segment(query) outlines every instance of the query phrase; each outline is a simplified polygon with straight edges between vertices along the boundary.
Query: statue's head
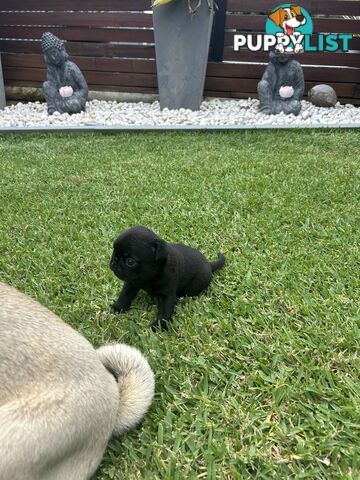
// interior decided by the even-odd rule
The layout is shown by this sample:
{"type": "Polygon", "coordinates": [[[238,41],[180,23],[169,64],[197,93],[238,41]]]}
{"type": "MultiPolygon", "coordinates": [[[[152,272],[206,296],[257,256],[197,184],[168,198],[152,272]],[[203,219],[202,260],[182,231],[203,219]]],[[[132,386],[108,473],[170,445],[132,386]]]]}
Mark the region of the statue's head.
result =
{"type": "Polygon", "coordinates": [[[282,53],[276,50],[271,50],[269,54],[270,61],[274,63],[285,64],[292,58],[292,54],[286,53],[282,53]]]}
{"type": "Polygon", "coordinates": [[[46,63],[58,66],[64,63],[68,58],[68,56],[64,47],[63,41],[54,35],[49,32],[45,32],[42,36],[42,48],[44,55],[46,63]]]}

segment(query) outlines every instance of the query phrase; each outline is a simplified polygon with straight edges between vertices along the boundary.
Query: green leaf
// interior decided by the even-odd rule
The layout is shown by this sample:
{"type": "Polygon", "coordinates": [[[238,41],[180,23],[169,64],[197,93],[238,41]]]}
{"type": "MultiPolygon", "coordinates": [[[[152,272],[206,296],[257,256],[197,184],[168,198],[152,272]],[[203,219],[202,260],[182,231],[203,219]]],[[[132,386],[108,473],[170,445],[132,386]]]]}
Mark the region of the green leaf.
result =
{"type": "Polygon", "coordinates": [[[174,0],[155,0],[152,5],[153,9],[155,7],[169,3],[174,0]]]}

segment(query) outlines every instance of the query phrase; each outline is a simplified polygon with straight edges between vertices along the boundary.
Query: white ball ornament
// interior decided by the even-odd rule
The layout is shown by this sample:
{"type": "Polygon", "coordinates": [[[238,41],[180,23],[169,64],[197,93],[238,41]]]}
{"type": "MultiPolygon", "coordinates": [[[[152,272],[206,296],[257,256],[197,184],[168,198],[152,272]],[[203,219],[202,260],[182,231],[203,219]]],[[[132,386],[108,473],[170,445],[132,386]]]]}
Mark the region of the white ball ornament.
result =
{"type": "Polygon", "coordinates": [[[64,98],[65,98],[69,97],[73,95],[73,90],[71,86],[64,86],[59,89],[59,94],[64,98]]]}
{"type": "Polygon", "coordinates": [[[279,93],[280,97],[285,98],[291,98],[294,94],[294,90],[292,86],[282,86],[281,88],[280,86],[279,93]]]}

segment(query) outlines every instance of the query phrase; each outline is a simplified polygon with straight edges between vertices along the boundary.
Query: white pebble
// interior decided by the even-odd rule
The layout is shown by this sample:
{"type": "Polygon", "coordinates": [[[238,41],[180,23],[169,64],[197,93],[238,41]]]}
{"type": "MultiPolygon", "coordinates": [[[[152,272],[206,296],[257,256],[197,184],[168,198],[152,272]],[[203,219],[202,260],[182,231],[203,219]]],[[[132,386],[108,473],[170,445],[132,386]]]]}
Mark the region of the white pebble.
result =
{"type": "Polygon", "coordinates": [[[340,125],[345,124],[360,125],[360,108],[350,104],[342,105],[338,102],[334,108],[325,108],[317,107],[302,99],[302,109],[299,116],[281,114],[275,115],[265,115],[258,112],[259,102],[255,97],[241,100],[214,99],[206,100],[201,105],[199,111],[192,111],[188,109],[170,110],[166,108],[160,110],[159,102],[147,103],[142,102],[133,103],[93,100],[87,103],[85,112],[71,115],[57,112],[48,116],[46,103],[37,102],[12,104],[0,112],[0,127],[27,127],[46,126],[109,125],[125,126],[130,125],[212,125],[216,126],[227,125],[270,125],[285,126],[291,124],[295,126],[308,125],[340,125]]]}

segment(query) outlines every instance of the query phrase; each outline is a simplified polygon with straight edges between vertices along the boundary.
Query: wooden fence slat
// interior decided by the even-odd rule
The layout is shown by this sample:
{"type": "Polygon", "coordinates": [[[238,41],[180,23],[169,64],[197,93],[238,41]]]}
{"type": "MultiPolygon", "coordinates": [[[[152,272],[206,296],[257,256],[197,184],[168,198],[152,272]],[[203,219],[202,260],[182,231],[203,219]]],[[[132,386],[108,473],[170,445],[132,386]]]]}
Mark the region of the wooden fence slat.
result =
{"type": "MultiPolygon", "coordinates": [[[[156,74],[125,73],[117,72],[108,72],[105,76],[103,72],[95,71],[89,71],[83,70],[85,77],[89,84],[118,85],[157,86],[156,74]]],[[[206,78],[207,85],[212,85],[208,89],[223,91],[227,90],[231,91],[237,88],[238,82],[247,80],[250,82],[259,82],[262,71],[250,78],[242,77],[219,77],[215,75],[212,76],[208,74],[206,78]],[[215,79],[213,82],[211,79],[215,79]]],[[[11,67],[4,65],[5,78],[13,80],[32,80],[42,82],[46,79],[46,69],[34,68],[11,67]]],[[[346,96],[345,92],[352,92],[355,82],[342,83],[340,78],[338,81],[328,78],[328,82],[335,86],[339,95],[346,96]]],[[[307,83],[315,84],[314,79],[308,79],[307,83]]]]}
{"type": "MultiPolygon", "coordinates": [[[[108,72],[105,77],[102,72],[96,71],[83,71],[84,75],[87,82],[90,86],[94,84],[109,85],[139,86],[150,87],[157,87],[157,77],[153,74],[147,74],[108,72]]],[[[31,80],[39,82],[43,82],[46,78],[46,71],[45,69],[4,67],[5,74],[8,79],[21,81],[31,80]]]]}
{"type": "MultiPolygon", "coordinates": [[[[358,68],[360,64],[360,52],[356,53],[332,53],[320,52],[310,53],[306,52],[295,56],[295,58],[299,60],[302,65],[306,64],[311,65],[347,66],[358,68]]],[[[235,53],[231,47],[229,48],[225,48],[224,55],[224,61],[251,62],[268,62],[268,53],[264,52],[253,52],[246,50],[241,50],[235,53]]]]}
{"type": "Polygon", "coordinates": [[[49,27],[45,26],[41,27],[9,26],[1,26],[0,33],[1,38],[16,39],[40,39],[43,33],[49,31],[63,40],[73,41],[120,42],[154,43],[154,31],[149,29],[105,28],[73,27],[49,27]]]}
{"type": "MultiPolygon", "coordinates": [[[[223,91],[237,91],[257,93],[257,89],[258,79],[237,79],[213,77],[208,77],[205,82],[205,89],[222,92],[223,91]]],[[[355,91],[354,84],[346,84],[340,83],[328,82],[329,85],[333,86],[338,95],[344,97],[355,97],[355,91]]],[[[317,84],[313,82],[305,82],[305,93],[311,88],[317,84]]]]}
{"type": "MultiPolygon", "coordinates": [[[[134,93],[153,94],[157,94],[158,92],[157,88],[151,88],[140,86],[119,86],[113,85],[109,86],[97,85],[93,84],[91,89],[95,91],[108,91],[121,92],[134,93]]],[[[226,91],[222,92],[205,89],[204,96],[218,97],[220,96],[224,98],[241,98],[256,97],[257,94],[255,89],[252,91],[246,92],[241,90],[242,85],[239,83],[238,89],[234,91],[226,91]]],[[[13,80],[9,85],[14,86],[28,86],[39,87],[39,84],[36,82],[26,82],[13,80]]],[[[344,103],[348,103],[355,98],[351,96],[339,96],[338,99],[344,103]]],[[[313,84],[309,84],[307,91],[313,86],[313,84]]],[[[306,95],[304,98],[306,99],[306,95]]]]}
{"type": "MultiPolygon", "coordinates": [[[[153,27],[152,14],[125,12],[112,13],[64,12],[11,12],[0,14],[0,25],[21,25],[86,26],[99,27],[103,26],[110,27],[123,27],[127,28],[142,27],[153,27]]],[[[356,20],[323,18],[314,18],[314,32],[321,33],[360,33],[360,21],[356,20]]],[[[227,15],[226,20],[226,29],[251,30],[257,30],[261,32],[265,31],[266,15],[227,15]]]]}
{"type": "MultiPolygon", "coordinates": [[[[153,94],[157,94],[158,92],[156,88],[139,87],[131,86],[114,86],[92,85],[92,90],[99,91],[121,92],[132,93],[153,94]]],[[[204,96],[209,97],[215,97],[232,98],[236,99],[241,98],[256,97],[256,91],[250,92],[242,92],[241,90],[221,92],[217,91],[213,91],[206,89],[204,92],[204,96]]],[[[35,82],[12,81],[7,84],[10,86],[16,86],[39,87],[39,83],[35,82]]],[[[341,101],[344,103],[349,103],[354,99],[351,97],[339,97],[339,101],[341,101]]]]}
{"type": "Polygon", "coordinates": [[[80,55],[91,56],[119,57],[140,58],[155,58],[155,47],[151,46],[132,44],[134,45],[125,45],[105,43],[93,43],[71,42],[67,42],[67,52],[75,57],[80,55]]]}
{"type": "Polygon", "coordinates": [[[95,13],[81,12],[11,12],[0,14],[0,25],[33,25],[76,26],[109,27],[124,27],[128,28],[139,27],[153,27],[152,14],[141,13],[137,12],[95,13]]]}
{"type": "MultiPolygon", "coordinates": [[[[154,43],[154,34],[153,30],[142,29],[110,28],[63,27],[6,27],[1,27],[1,38],[5,41],[4,39],[40,39],[43,32],[50,31],[64,40],[73,41],[101,41],[148,43],[154,43]]],[[[238,32],[225,32],[225,47],[233,46],[234,36],[238,32]]],[[[349,50],[360,50],[360,37],[355,37],[349,41],[349,50]]],[[[259,32],[245,32],[254,35],[259,34],[259,32]]]]}
{"type": "MultiPolygon", "coordinates": [[[[83,70],[89,70],[100,71],[105,75],[109,72],[146,73],[156,74],[156,64],[154,59],[129,59],[119,58],[97,57],[90,57],[80,56],[76,58],[77,65],[83,70]]],[[[4,53],[2,56],[2,63],[4,66],[28,68],[45,68],[45,63],[42,54],[28,54],[4,53]]]]}
{"type": "MultiPolygon", "coordinates": [[[[89,71],[96,71],[101,72],[104,77],[110,72],[129,73],[143,73],[156,74],[156,65],[154,60],[145,60],[93,57],[83,57],[79,56],[76,60],[78,65],[84,72],[89,71]]],[[[222,64],[219,70],[219,63],[209,62],[207,68],[207,77],[242,78],[251,78],[260,79],[265,69],[264,65],[248,63],[244,64],[226,63],[222,64]]],[[[322,81],[326,79],[333,82],[356,83],[360,82],[360,69],[347,67],[343,68],[313,67],[303,67],[305,78],[309,81],[322,81]]],[[[30,54],[17,54],[7,53],[2,56],[2,63],[4,67],[29,68],[45,69],[45,64],[42,55],[30,54]]]]}
{"type": "MultiPolygon", "coordinates": [[[[359,11],[360,9],[358,0],[346,1],[348,0],[301,0],[301,6],[308,10],[310,15],[360,15],[359,11]]],[[[230,12],[252,12],[256,13],[263,12],[267,14],[271,12],[277,5],[276,3],[272,3],[267,0],[228,0],[227,10],[230,12]]],[[[282,2],[278,2],[279,6],[282,2]]]]}
{"type": "MultiPolygon", "coordinates": [[[[91,90],[97,85],[104,87],[110,86],[114,87],[118,86],[125,87],[141,87],[157,89],[157,82],[156,75],[131,74],[109,73],[105,83],[101,72],[86,72],[85,77],[91,90]]],[[[216,77],[207,77],[205,84],[205,89],[220,93],[223,92],[247,92],[252,95],[256,95],[258,79],[239,79],[216,77]]],[[[23,82],[27,80],[41,84],[45,78],[45,69],[27,69],[5,68],[5,73],[10,81],[14,81],[23,82]]],[[[354,84],[348,84],[328,82],[334,88],[340,97],[359,98],[354,84]]],[[[317,83],[311,82],[305,82],[305,93],[317,83]]]]}
{"type": "Polygon", "coordinates": [[[75,11],[81,10],[86,11],[136,11],[151,10],[151,0],[1,0],[0,5],[0,11],[8,11],[23,10],[31,11],[38,10],[49,11],[64,11],[68,10],[75,11]]]}
{"type": "MultiPolygon", "coordinates": [[[[154,44],[154,33],[152,30],[140,29],[112,29],[72,27],[68,28],[57,27],[1,27],[1,38],[5,41],[5,39],[16,39],[37,40],[41,39],[42,34],[49,31],[63,40],[67,41],[116,42],[139,43],[147,43],[154,44]]],[[[224,47],[233,46],[234,40],[234,36],[239,32],[226,32],[224,47]]],[[[348,42],[349,50],[360,50],[360,37],[355,37],[348,42]]],[[[245,32],[249,34],[257,35],[260,32],[245,32]]],[[[310,43],[316,46],[316,38],[310,43]]]]}
{"type": "MultiPolygon", "coordinates": [[[[140,86],[142,87],[136,86],[116,86],[112,85],[106,86],[93,84],[95,85],[91,85],[91,90],[102,91],[115,91],[131,93],[142,93],[144,94],[148,93],[153,94],[158,93],[156,88],[151,88],[140,86]]],[[[32,81],[14,80],[10,80],[7,82],[7,86],[12,86],[33,87],[41,87],[41,82],[32,81]]]]}
{"type": "MultiPolygon", "coordinates": [[[[152,46],[140,46],[136,44],[130,45],[125,45],[105,43],[67,42],[66,48],[69,55],[75,57],[79,55],[98,56],[140,58],[155,58],[155,48],[152,46]]],[[[41,53],[41,41],[22,41],[12,40],[8,41],[0,40],[0,52],[25,53],[41,53]]],[[[76,58],[73,59],[76,63],[76,58]]]]}
{"type": "MultiPolygon", "coordinates": [[[[339,68],[317,67],[313,66],[311,67],[303,67],[304,77],[309,81],[316,81],[323,82],[325,78],[328,81],[344,83],[356,83],[360,82],[360,69],[348,67],[339,68]]],[[[237,64],[233,63],[223,63],[221,70],[221,74],[217,64],[209,62],[207,68],[207,77],[216,76],[226,78],[257,78],[259,81],[265,71],[266,65],[260,65],[252,63],[237,64]]]]}
{"type": "MultiPolygon", "coordinates": [[[[0,7],[0,11],[14,11],[18,10],[23,11],[64,11],[68,10],[75,11],[138,11],[151,10],[151,0],[1,0],[0,7]]],[[[301,5],[308,11],[310,15],[359,15],[359,5],[358,0],[302,0],[301,5]]],[[[228,12],[245,12],[262,13],[269,14],[273,9],[275,4],[270,4],[268,0],[233,0],[228,0],[228,4],[227,8],[228,12]]]]}
{"type": "MultiPolygon", "coordinates": [[[[349,33],[353,34],[360,33],[360,21],[356,20],[325,18],[315,18],[313,21],[313,31],[317,33],[349,33]]],[[[257,30],[261,32],[265,32],[266,19],[266,15],[227,15],[226,20],[226,29],[251,30],[257,30]]]]}
{"type": "MultiPolygon", "coordinates": [[[[155,58],[155,48],[151,45],[125,45],[105,43],[67,42],[67,50],[69,54],[73,56],[110,57],[149,58],[155,58]]],[[[334,53],[318,52],[310,53],[306,52],[297,56],[301,64],[358,67],[360,64],[360,52],[356,53],[334,53]]],[[[25,53],[41,53],[41,41],[0,40],[0,52],[25,53]]],[[[232,47],[226,47],[224,50],[224,61],[251,62],[268,62],[268,53],[264,52],[252,52],[247,50],[233,51],[232,47]]]]}
{"type": "MultiPolygon", "coordinates": [[[[154,94],[158,93],[156,88],[141,87],[133,86],[114,86],[92,85],[92,90],[101,91],[107,91],[122,92],[133,93],[154,94]]],[[[252,92],[245,92],[241,91],[241,84],[239,84],[239,88],[234,91],[226,91],[222,92],[205,89],[204,94],[206,96],[212,97],[235,98],[241,98],[256,97],[256,92],[255,88],[252,92]]],[[[10,86],[35,87],[40,87],[39,82],[35,82],[11,80],[6,84],[10,86]]],[[[347,103],[353,100],[353,97],[339,97],[339,100],[347,103]]]]}
{"type": "MultiPolygon", "coordinates": [[[[40,39],[44,32],[49,31],[64,40],[73,41],[121,42],[154,43],[154,31],[149,29],[107,28],[71,27],[40,27],[6,26],[2,26],[0,30],[1,39],[40,39]]],[[[355,37],[349,41],[349,50],[360,50],[360,37],[355,37]]],[[[225,34],[225,46],[233,46],[234,35],[240,32],[231,32],[227,31],[225,34]]],[[[246,33],[256,35],[260,32],[246,32],[246,33]]]]}

